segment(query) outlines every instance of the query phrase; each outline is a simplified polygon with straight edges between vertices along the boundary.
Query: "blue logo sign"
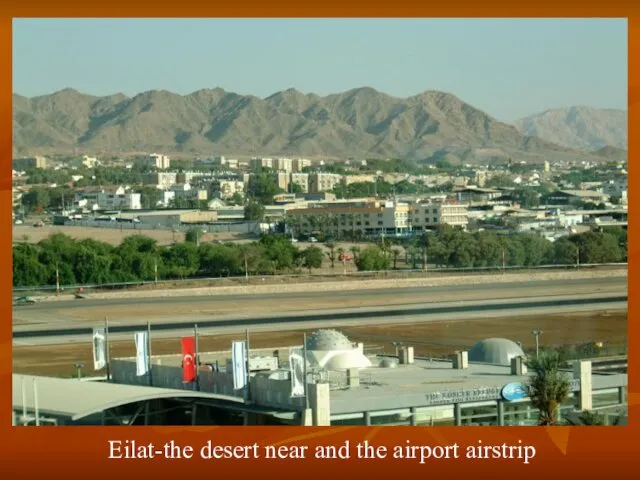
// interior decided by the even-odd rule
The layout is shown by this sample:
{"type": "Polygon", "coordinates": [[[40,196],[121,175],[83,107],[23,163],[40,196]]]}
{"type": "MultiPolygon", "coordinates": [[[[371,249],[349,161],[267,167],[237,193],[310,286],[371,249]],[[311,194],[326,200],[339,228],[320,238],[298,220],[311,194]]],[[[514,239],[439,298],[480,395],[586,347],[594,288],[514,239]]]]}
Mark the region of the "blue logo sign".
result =
{"type": "Polygon", "coordinates": [[[524,399],[528,397],[528,386],[522,383],[516,382],[505,385],[502,389],[501,394],[504,400],[508,401],[512,401],[524,399]]]}

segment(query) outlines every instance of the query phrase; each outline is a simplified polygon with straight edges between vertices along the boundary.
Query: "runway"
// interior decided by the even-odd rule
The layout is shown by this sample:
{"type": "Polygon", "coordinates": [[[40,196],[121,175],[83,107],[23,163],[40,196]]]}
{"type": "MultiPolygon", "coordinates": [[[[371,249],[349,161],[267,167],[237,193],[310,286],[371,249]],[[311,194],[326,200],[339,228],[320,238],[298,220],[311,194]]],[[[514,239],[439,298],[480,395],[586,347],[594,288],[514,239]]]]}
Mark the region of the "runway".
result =
{"type": "MultiPolygon", "coordinates": [[[[299,328],[338,327],[342,326],[434,322],[503,316],[526,315],[627,309],[626,288],[624,292],[571,295],[549,295],[536,297],[447,302],[437,301],[408,306],[389,306],[370,308],[360,307],[310,312],[284,313],[273,313],[265,315],[239,315],[214,318],[182,319],[151,322],[154,337],[171,336],[192,332],[195,322],[203,333],[234,333],[248,328],[254,331],[289,330],[299,328]]],[[[102,326],[99,322],[80,325],[76,322],[65,322],[56,326],[28,325],[14,327],[13,338],[15,346],[59,344],[64,343],[86,342],[95,326],[102,326]]],[[[109,339],[129,338],[133,332],[146,328],[147,319],[140,318],[126,322],[114,321],[109,323],[109,339]]]]}

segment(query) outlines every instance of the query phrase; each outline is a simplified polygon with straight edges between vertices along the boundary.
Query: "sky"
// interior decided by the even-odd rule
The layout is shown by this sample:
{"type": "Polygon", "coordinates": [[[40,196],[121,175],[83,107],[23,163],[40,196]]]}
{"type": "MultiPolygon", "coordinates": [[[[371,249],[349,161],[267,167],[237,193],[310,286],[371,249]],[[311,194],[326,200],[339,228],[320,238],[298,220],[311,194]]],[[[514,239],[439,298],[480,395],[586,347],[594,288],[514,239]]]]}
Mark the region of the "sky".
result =
{"type": "Polygon", "coordinates": [[[30,97],[70,88],[92,95],[123,93],[129,96],[157,88],[184,95],[200,89],[220,87],[228,91],[262,97],[290,88],[325,96],[365,85],[394,96],[408,97],[430,89],[449,92],[506,123],[547,109],[575,106],[627,109],[627,19],[230,19],[15,19],[13,23],[13,92],[30,97]]]}

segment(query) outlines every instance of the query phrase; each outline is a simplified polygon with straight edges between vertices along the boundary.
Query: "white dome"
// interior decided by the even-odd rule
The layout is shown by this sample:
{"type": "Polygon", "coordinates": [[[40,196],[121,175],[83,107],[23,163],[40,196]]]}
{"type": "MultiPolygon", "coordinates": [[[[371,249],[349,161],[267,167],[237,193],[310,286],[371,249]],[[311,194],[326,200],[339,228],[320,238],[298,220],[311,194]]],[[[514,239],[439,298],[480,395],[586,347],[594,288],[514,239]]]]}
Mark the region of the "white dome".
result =
{"type": "Polygon", "coordinates": [[[336,330],[323,329],[315,331],[312,335],[307,338],[306,346],[307,350],[314,351],[349,350],[354,348],[353,343],[342,333],[336,330]]]}
{"type": "Polygon", "coordinates": [[[327,370],[334,371],[345,370],[353,368],[367,368],[372,366],[370,361],[359,348],[352,343],[345,335],[338,331],[334,330],[318,330],[308,337],[306,344],[308,361],[313,365],[327,370]]]}
{"type": "Polygon", "coordinates": [[[489,338],[481,341],[475,344],[468,354],[468,358],[470,362],[484,363],[503,366],[509,366],[512,358],[526,355],[518,344],[510,340],[502,338],[489,338]]]}

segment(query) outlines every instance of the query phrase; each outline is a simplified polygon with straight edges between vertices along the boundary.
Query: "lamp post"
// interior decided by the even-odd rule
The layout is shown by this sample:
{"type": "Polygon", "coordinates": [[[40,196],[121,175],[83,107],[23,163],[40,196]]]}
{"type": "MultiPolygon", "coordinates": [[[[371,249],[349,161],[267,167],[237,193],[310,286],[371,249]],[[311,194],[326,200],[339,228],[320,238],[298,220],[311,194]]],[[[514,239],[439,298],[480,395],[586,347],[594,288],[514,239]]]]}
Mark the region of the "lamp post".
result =
{"type": "Polygon", "coordinates": [[[536,353],[536,358],[539,358],[539,338],[543,331],[538,329],[536,329],[532,331],[532,332],[535,337],[536,353]]]}

